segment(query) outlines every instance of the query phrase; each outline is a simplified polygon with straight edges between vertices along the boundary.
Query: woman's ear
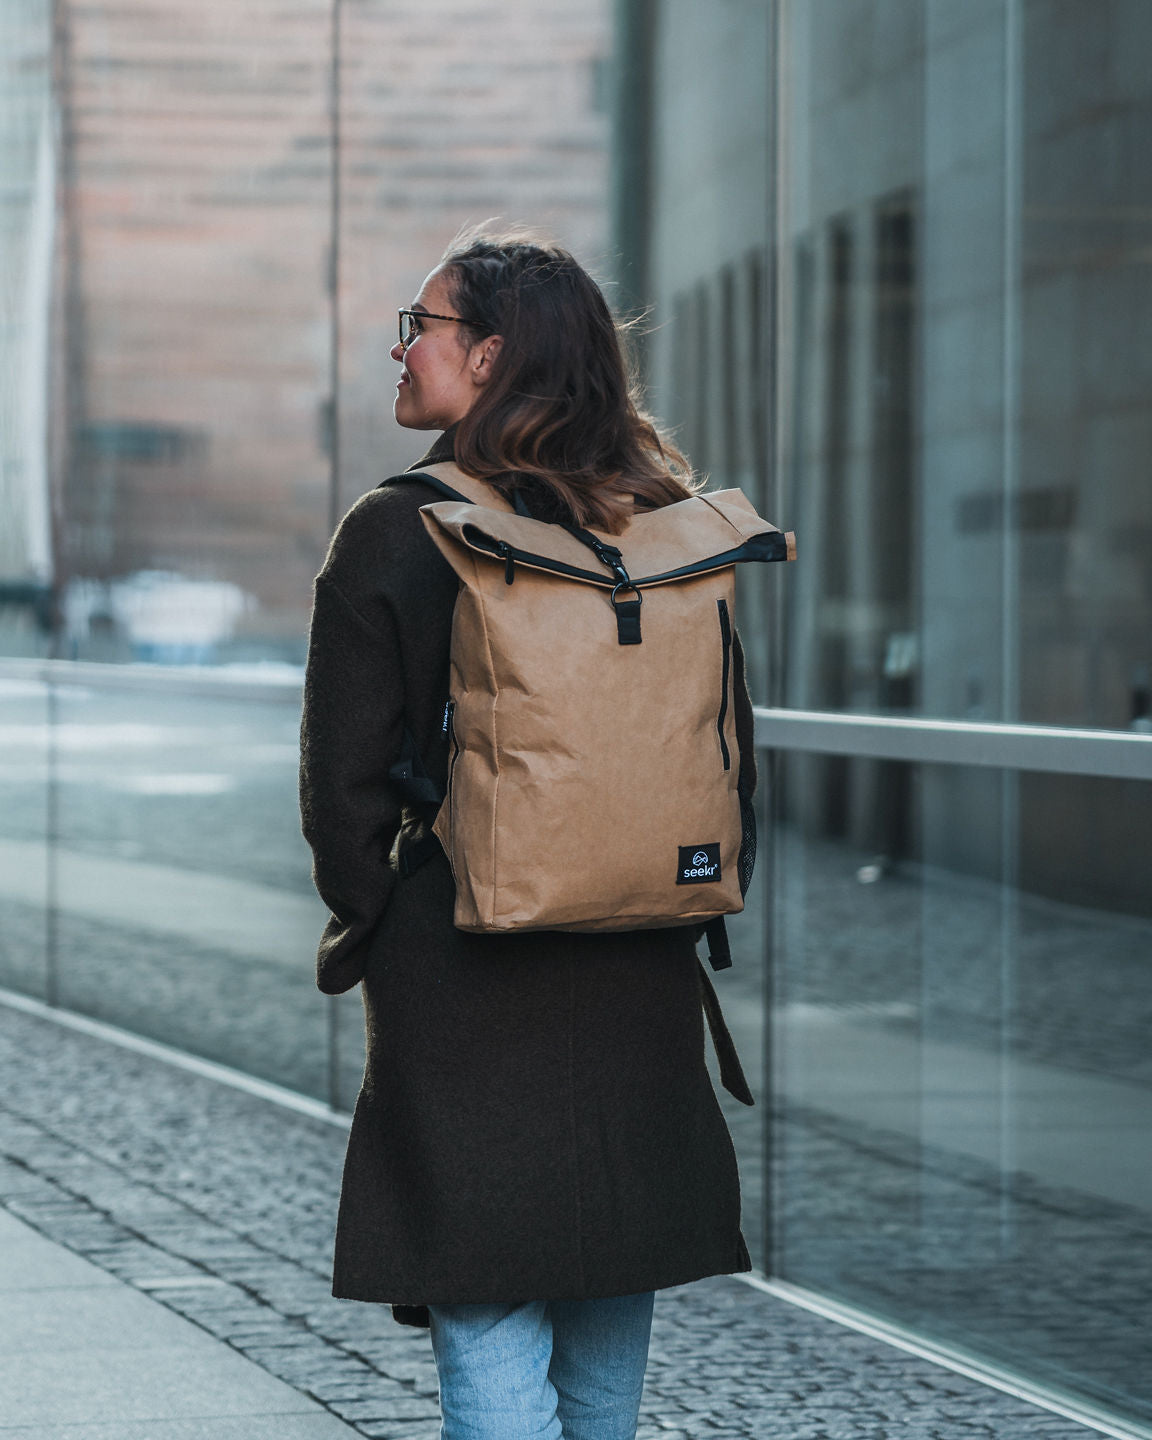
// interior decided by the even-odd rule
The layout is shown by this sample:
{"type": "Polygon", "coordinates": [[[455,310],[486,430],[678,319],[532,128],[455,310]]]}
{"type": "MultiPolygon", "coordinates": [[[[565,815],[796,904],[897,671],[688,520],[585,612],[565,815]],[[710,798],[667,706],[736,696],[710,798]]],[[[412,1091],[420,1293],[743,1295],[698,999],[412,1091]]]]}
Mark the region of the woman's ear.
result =
{"type": "Polygon", "coordinates": [[[484,338],[474,346],[470,358],[470,371],[473,384],[480,386],[486,385],[492,378],[496,361],[502,349],[503,339],[498,335],[493,335],[484,338]]]}

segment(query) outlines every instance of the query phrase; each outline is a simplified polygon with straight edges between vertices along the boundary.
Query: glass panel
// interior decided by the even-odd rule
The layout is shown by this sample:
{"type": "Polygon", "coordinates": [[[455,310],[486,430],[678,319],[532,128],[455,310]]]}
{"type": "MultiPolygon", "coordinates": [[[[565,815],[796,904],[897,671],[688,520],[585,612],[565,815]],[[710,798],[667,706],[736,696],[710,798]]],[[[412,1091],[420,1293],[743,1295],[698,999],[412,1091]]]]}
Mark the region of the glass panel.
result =
{"type": "Polygon", "coordinates": [[[184,663],[302,659],[312,578],[325,549],[330,478],[329,247],[331,227],[330,20],[328,6],[294,6],[285,12],[250,2],[223,14],[210,6],[72,6],[62,18],[58,43],[61,165],[66,184],[61,215],[56,409],[70,418],[61,458],[59,563],[65,628],[59,652],[68,657],[184,663]]]}
{"type": "MultiPolygon", "coordinates": [[[[632,80],[640,91],[647,66],[657,66],[650,121],[640,123],[629,111],[617,135],[629,148],[617,162],[635,182],[618,200],[617,234],[635,248],[623,251],[624,272],[636,294],[659,296],[655,325],[647,327],[645,355],[652,410],[668,425],[697,468],[710,475],[710,489],[738,486],[763,506],[768,466],[767,257],[771,158],[769,98],[771,11],[758,0],[737,0],[720,8],[675,0],[657,7],[630,6],[632,80]],[[659,217],[659,228],[644,242],[645,204],[659,217]]],[[[767,915],[767,867],[762,853],[742,914],[727,921],[734,965],[712,978],[757,1105],[746,1108],[722,1089],[708,1042],[716,1090],[731,1131],[740,1165],[744,1232],[755,1265],[764,1266],[765,1016],[763,938],[767,915]]],[[[761,567],[746,566],[738,577],[740,625],[751,691],[759,699],[767,694],[766,647],[758,641],[767,590],[761,567]]],[[[624,104],[639,104],[634,90],[624,104]]]]}
{"type": "Polygon", "coordinates": [[[1152,142],[1152,8],[1141,0],[1115,0],[1103,8],[1039,0],[1023,10],[1020,398],[1020,488],[1013,517],[1019,538],[1020,718],[1045,723],[1152,730],[1152,491],[1147,459],[1152,449],[1152,360],[1147,339],[1152,322],[1152,178],[1147,161],[1152,142]]]}
{"type": "Polygon", "coordinates": [[[1143,336],[1152,320],[1152,286],[1147,285],[1152,69],[1133,60],[1152,45],[1152,9],[1137,0],[1096,7],[1010,0],[863,0],[847,13],[838,0],[783,5],[781,52],[779,416],[780,512],[799,533],[802,563],[781,582],[790,608],[785,702],[794,707],[1152,730],[1152,492],[1144,473],[1152,432],[1152,388],[1143,336]]]}
{"type": "Polygon", "coordinates": [[[295,798],[300,697],[293,687],[270,686],[267,699],[182,689],[105,687],[91,681],[59,692],[54,736],[59,755],[57,924],[60,1004],[327,1099],[327,1010],[313,987],[315,945],[326,914],[311,888],[309,855],[300,833],[295,798]]]}
{"type": "Polygon", "coordinates": [[[48,0],[11,0],[0,8],[0,255],[4,256],[0,271],[0,654],[40,654],[46,651],[50,629],[52,568],[49,487],[49,372],[50,300],[56,176],[53,134],[51,31],[53,8],[48,0]]]}
{"type": "Polygon", "coordinates": [[[792,755],[781,762],[777,798],[774,1268],[777,1273],[1148,1420],[1152,1402],[1145,1352],[1152,1315],[1152,1151],[1152,1073],[1146,1037],[1152,1010],[1152,895],[1142,834],[1152,784],[792,755]]]}
{"type": "MultiPolygon", "coordinates": [[[[673,0],[656,7],[634,7],[637,12],[660,13],[650,32],[632,37],[640,52],[634,62],[657,66],[650,125],[621,133],[630,150],[623,159],[645,175],[620,201],[619,232],[631,236],[646,204],[658,221],[646,245],[622,257],[635,287],[655,303],[645,351],[652,407],[714,489],[740,486],[768,517],[791,528],[793,518],[775,514],[768,503],[770,366],[768,339],[772,143],[770,98],[772,10],[760,0],[733,0],[720,7],[673,0]]],[[[739,576],[741,625],[753,698],[767,701],[769,654],[765,636],[770,567],[743,566],[739,576]]]]}
{"type": "Polygon", "coordinates": [[[957,715],[999,712],[1002,592],[997,544],[957,547],[952,512],[975,476],[1000,486],[1003,423],[1003,24],[996,5],[942,6],[911,1],[853,6],[850,17],[832,0],[785,6],[782,45],[781,183],[780,463],[788,523],[797,529],[803,562],[782,581],[790,610],[785,702],[802,708],[957,715]]]}
{"type": "Polygon", "coordinates": [[[47,686],[17,665],[0,665],[0,985],[44,1000],[50,996],[50,860],[48,840],[53,792],[51,787],[50,702],[47,686]]]}

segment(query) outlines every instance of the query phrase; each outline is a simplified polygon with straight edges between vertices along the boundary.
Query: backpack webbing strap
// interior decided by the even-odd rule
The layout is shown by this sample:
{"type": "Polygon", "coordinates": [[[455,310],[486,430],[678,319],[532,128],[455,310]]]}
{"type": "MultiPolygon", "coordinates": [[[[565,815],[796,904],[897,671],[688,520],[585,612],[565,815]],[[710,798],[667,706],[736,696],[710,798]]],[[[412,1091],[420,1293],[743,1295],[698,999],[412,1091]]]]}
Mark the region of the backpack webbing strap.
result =
{"type": "Polygon", "coordinates": [[[398,868],[400,876],[405,878],[411,875],[436,854],[442,850],[439,840],[433,832],[430,831],[419,839],[403,846],[398,857],[398,868]]]}
{"type": "Polygon", "coordinates": [[[720,1079],[725,1089],[743,1104],[751,1106],[755,1103],[742,1068],[739,1057],[723,1016],[719,1001],[708,974],[702,963],[698,963],[703,1006],[719,1067],[720,1079]]]}
{"type": "MultiPolygon", "coordinates": [[[[410,728],[405,724],[402,735],[400,758],[389,768],[389,778],[407,803],[439,808],[445,793],[429,776],[410,728]]],[[[438,839],[430,831],[417,841],[404,845],[398,857],[399,875],[406,877],[410,875],[432,857],[441,848],[438,839]]]]}
{"type": "Polygon", "coordinates": [[[378,488],[395,483],[416,481],[426,485],[440,493],[444,498],[471,504],[473,501],[438,478],[421,471],[411,471],[388,477],[377,486],[378,488]]]}
{"type": "Polygon", "coordinates": [[[428,774],[409,726],[404,725],[399,759],[389,769],[389,779],[407,803],[440,806],[444,798],[444,791],[428,774]]]}
{"type": "Polygon", "coordinates": [[[611,571],[616,582],[611,592],[611,599],[618,627],[618,642],[622,645],[642,644],[641,623],[642,595],[633,583],[625,567],[620,549],[604,541],[585,528],[566,524],[562,528],[593,551],[602,564],[611,571]],[[617,600],[621,593],[634,595],[632,600],[617,600]]]}
{"type": "Polygon", "coordinates": [[[726,929],[724,916],[717,916],[706,925],[704,934],[708,941],[709,950],[708,961],[714,972],[732,967],[732,957],[726,929]]]}
{"type": "MultiPolygon", "coordinates": [[[[411,471],[388,477],[376,487],[381,488],[385,485],[400,482],[417,481],[426,485],[435,490],[444,498],[471,504],[477,503],[435,476],[419,471],[411,471]]],[[[513,490],[510,501],[516,514],[526,518],[534,518],[519,488],[513,490]]]]}

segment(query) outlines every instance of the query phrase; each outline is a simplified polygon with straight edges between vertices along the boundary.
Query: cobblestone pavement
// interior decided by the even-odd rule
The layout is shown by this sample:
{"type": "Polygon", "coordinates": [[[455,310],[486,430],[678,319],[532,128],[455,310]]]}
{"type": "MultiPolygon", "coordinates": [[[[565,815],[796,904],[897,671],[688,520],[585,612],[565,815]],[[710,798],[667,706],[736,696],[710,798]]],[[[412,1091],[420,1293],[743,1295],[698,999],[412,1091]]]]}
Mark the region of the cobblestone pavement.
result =
{"type": "MultiPolygon", "coordinates": [[[[344,1142],[341,1128],[0,1005],[0,1204],[46,1235],[149,1294],[318,1401],[366,1436],[387,1440],[434,1440],[438,1433],[435,1372],[426,1333],[393,1324],[386,1308],[338,1301],[329,1296],[328,1257],[344,1142]]],[[[1093,1432],[793,1307],[733,1280],[720,1278],[659,1295],[639,1440],[954,1440],[985,1435],[1005,1440],[1077,1440],[1093,1432]]]]}

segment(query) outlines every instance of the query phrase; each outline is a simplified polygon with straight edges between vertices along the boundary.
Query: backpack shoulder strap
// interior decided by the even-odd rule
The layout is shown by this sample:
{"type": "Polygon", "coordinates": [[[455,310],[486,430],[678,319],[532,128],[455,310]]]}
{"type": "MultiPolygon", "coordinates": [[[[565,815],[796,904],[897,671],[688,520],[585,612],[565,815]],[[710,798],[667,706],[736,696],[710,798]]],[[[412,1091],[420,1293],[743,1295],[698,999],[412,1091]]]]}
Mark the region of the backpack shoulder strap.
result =
{"type": "Polygon", "coordinates": [[[410,482],[419,482],[427,485],[438,493],[442,498],[474,504],[501,511],[512,512],[516,509],[500,492],[486,482],[466,475],[453,462],[442,462],[413,471],[407,471],[387,479],[382,484],[410,482]]]}

